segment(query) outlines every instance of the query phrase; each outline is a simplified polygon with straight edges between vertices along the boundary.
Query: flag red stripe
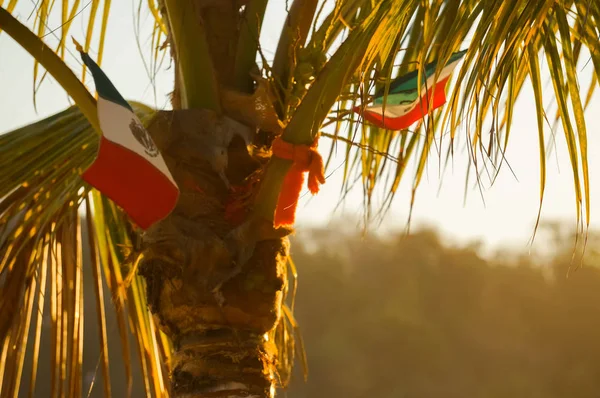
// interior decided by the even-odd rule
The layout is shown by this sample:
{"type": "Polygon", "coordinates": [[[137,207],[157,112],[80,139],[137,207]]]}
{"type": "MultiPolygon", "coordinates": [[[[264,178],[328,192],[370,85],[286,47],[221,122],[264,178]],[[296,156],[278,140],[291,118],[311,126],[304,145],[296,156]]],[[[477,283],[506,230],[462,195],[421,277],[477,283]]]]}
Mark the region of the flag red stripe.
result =
{"type": "MultiPolygon", "coordinates": [[[[449,77],[436,84],[435,90],[429,89],[427,93],[427,97],[423,96],[421,100],[413,110],[402,116],[396,117],[385,116],[381,114],[367,110],[361,111],[359,107],[357,112],[362,113],[364,119],[381,128],[385,128],[391,130],[401,130],[407,128],[417,121],[426,116],[429,110],[436,109],[445,104],[446,100],[445,90],[449,77]]],[[[388,107],[394,106],[391,104],[387,104],[388,107]]]]}
{"type": "Polygon", "coordinates": [[[126,148],[111,141],[102,136],[99,145],[99,151],[93,164],[82,174],[82,178],[120,206],[140,228],[146,229],[154,223],[167,216],[173,209],[177,201],[179,192],[176,186],[163,174],[144,158],[126,148]]]}

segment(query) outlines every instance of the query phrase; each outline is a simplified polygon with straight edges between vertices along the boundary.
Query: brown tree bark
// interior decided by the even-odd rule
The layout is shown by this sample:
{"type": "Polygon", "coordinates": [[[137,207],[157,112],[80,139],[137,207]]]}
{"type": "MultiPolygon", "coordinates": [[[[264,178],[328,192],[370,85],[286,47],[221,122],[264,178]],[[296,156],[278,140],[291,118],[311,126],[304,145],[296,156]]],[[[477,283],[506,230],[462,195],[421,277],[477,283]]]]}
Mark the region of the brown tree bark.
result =
{"type": "MultiPolygon", "coordinates": [[[[289,245],[286,237],[273,234],[256,243],[253,254],[241,268],[235,253],[246,249],[245,242],[228,239],[228,234],[241,222],[227,219],[226,203],[232,199],[232,194],[207,157],[213,153],[202,147],[215,132],[222,134],[226,119],[206,110],[179,110],[170,112],[160,112],[149,126],[149,130],[162,153],[181,191],[177,206],[170,216],[155,225],[145,233],[143,257],[139,273],[146,278],[149,306],[161,328],[174,342],[172,370],[172,397],[272,397],[275,389],[277,352],[271,333],[280,321],[289,245]]],[[[260,155],[250,155],[243,140],[236,136],[227,148],[229,162],[225,175],[231,186],[243,186],[261,169],[267,157],[260,155]]],[[[254,224],[251,233],[265,236],[260,230],[269,230],[269,224],[254,224]]]]}
{"type": "MultiPolygon", "coordinates": [[[[289,231],[273,231],[272,222],[257,220],[247,222],[255,186],[268,159],[268,154],[249,150],[257,126],[244,126],[207,109],[181,109],[176,50],[170,46],[176,72],[172,100],[174,111],[158,113],[148,128],[181,191],[177,206],[171,214],[146,232],[143,239],[144,247],[140,273],[146,280],[149,306],[159,326],[173,340],[174,348],[171,381],[171,394],[175,397],[249,397],[264,398],[274,396],[277,374],[277,349],[273,336],[282,315],[289,243],[286,237],[289,231]]],[[[223,88],[229,87],[233,73],[242,0],[201,1],[193,2],[196,21],[204,26],[218,85],[223,88]]],[[[162,15],[168,20],[165,7],[161,7],[162,15]]]]}

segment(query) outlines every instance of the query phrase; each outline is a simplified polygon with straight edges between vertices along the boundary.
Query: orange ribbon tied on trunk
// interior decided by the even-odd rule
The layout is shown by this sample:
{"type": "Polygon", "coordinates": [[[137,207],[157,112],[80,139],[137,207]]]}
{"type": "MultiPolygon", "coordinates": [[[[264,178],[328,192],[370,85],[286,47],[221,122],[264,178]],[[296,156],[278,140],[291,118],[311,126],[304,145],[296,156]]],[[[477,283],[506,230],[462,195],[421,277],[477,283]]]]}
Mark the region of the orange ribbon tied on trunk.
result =
{"type": "Polygon", "coordinates": [[[279,158],[293,161],[292,166],[285,176],[275,212],[274,221],[274,225],[276,228],[280,226],[291,226],[294,224],[297,205],[304,180],[304,172],[308,172],[308,188],[312,194],[318,193],[320,185],[325,183],[324,166],[323,159],[317,150],[318,136],[312,145],[297,145],[284,141],[281,137],[277,137],[272,144],[273,155],[279,158]]]}

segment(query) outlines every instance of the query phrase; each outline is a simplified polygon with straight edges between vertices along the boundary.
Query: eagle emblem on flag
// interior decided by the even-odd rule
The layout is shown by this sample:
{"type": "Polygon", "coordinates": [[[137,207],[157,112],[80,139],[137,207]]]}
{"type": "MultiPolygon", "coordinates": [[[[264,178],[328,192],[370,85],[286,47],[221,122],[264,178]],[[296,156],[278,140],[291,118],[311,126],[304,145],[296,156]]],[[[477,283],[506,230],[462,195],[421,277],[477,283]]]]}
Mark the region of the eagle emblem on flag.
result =
{"type": "Polygon", "coordinates": [[[144,148],[147,155],[151,157],[155,157],[159,155],[159,151],[151,137],[144,126],[135,118],[132,118],[129,127],[133,135],[136,139],[144,148]]]}

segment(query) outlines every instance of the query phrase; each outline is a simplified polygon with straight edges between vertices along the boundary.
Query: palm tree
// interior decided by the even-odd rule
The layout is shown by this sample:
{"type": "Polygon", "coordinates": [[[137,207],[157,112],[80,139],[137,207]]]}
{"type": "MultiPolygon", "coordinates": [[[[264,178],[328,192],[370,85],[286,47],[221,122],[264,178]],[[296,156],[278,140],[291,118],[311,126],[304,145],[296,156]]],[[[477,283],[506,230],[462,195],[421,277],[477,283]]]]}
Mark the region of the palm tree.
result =
{"type": "MultiPolygon", "coordinates": [[[[168,217],[142,232],[116,205],[81,180],[80,173],[92,163],[98,146],[96,100],[63,62],[70,27],[80,2],[39,0],[34,33],[11,15],[17,0],[0,1],[0,28],[36,58],[34,79],[38,80],[38,63],[52,75],[77,104],[63,112],[0,136],[0,281],[1,396],[19,396],[26,351],[33,364],[30,385],[35,385],[44,310],[51,314],[52,396],[82,396],[83,314],[83,247],[89,243],[99,326],[104,392],[110,394],[104,297],[109,293],[117,315],[126,366],[131,379],[127,324],[131,329],[148,396],[200,397],[270,397],[289,380],[295,351],[301,354],[293,313],[291,273],[295,275],[287,238],[292,228],[272,224],[277,202],[292,161],[270,155],[276,137],[294,145],[311,145],[320,135],[345,146],[344,188],[350,188],[358,174],[368,203],[377,184],[387,191],[384,209],[391,202],[411,158],[418,162],[413,181],[413,199],[435,139],[442,136],[450,159],[459,127],[466,126],[471,164],[478,175],[484,167],[500,168],[510,134],[515,100],[528,80],[533,88],[539,133],[540,209],[544,191],[547,124],[561,122],[571,159],[578,217],[589,223],[589,183],[584,112],[600,78],[600,3],[588,0],[557,1],[435,0],[292,0],[273,62],[265,60],[258,39],[269,0],[194,1],[190,0],[150,0],[139,6],[148,7],[156,22],[151,51],[156,61],[166,53],[176,66],[171,111],[157,111],[141,103],[131,103],[154,139],[181,190],[177,207],[168,217]],[[412,130],[387,131],[363,122],[353,107],[366,104],[377,89],[389,90],[389,80],[437,59],[441,63],[469,45],[446,105],[416,124],[412,130]],[[61,5],[62,24],[58,48],[50,49],[42,40],[53,7],[61,5]],[[544,111],[542,75],[548,70],[556,103],[554,119],[544,111]],[[591,59],[594,74],[585,96],[580,94],[577,67],[591,59]],[[226,147],[226,163],[215,162],[215,150],[226,147]]],[[[100,0],[93,0],[84,49],[89,51],[100,0]]],[[[104,0],[97,59],[100,63],[110,4],[104,0]]]]}

